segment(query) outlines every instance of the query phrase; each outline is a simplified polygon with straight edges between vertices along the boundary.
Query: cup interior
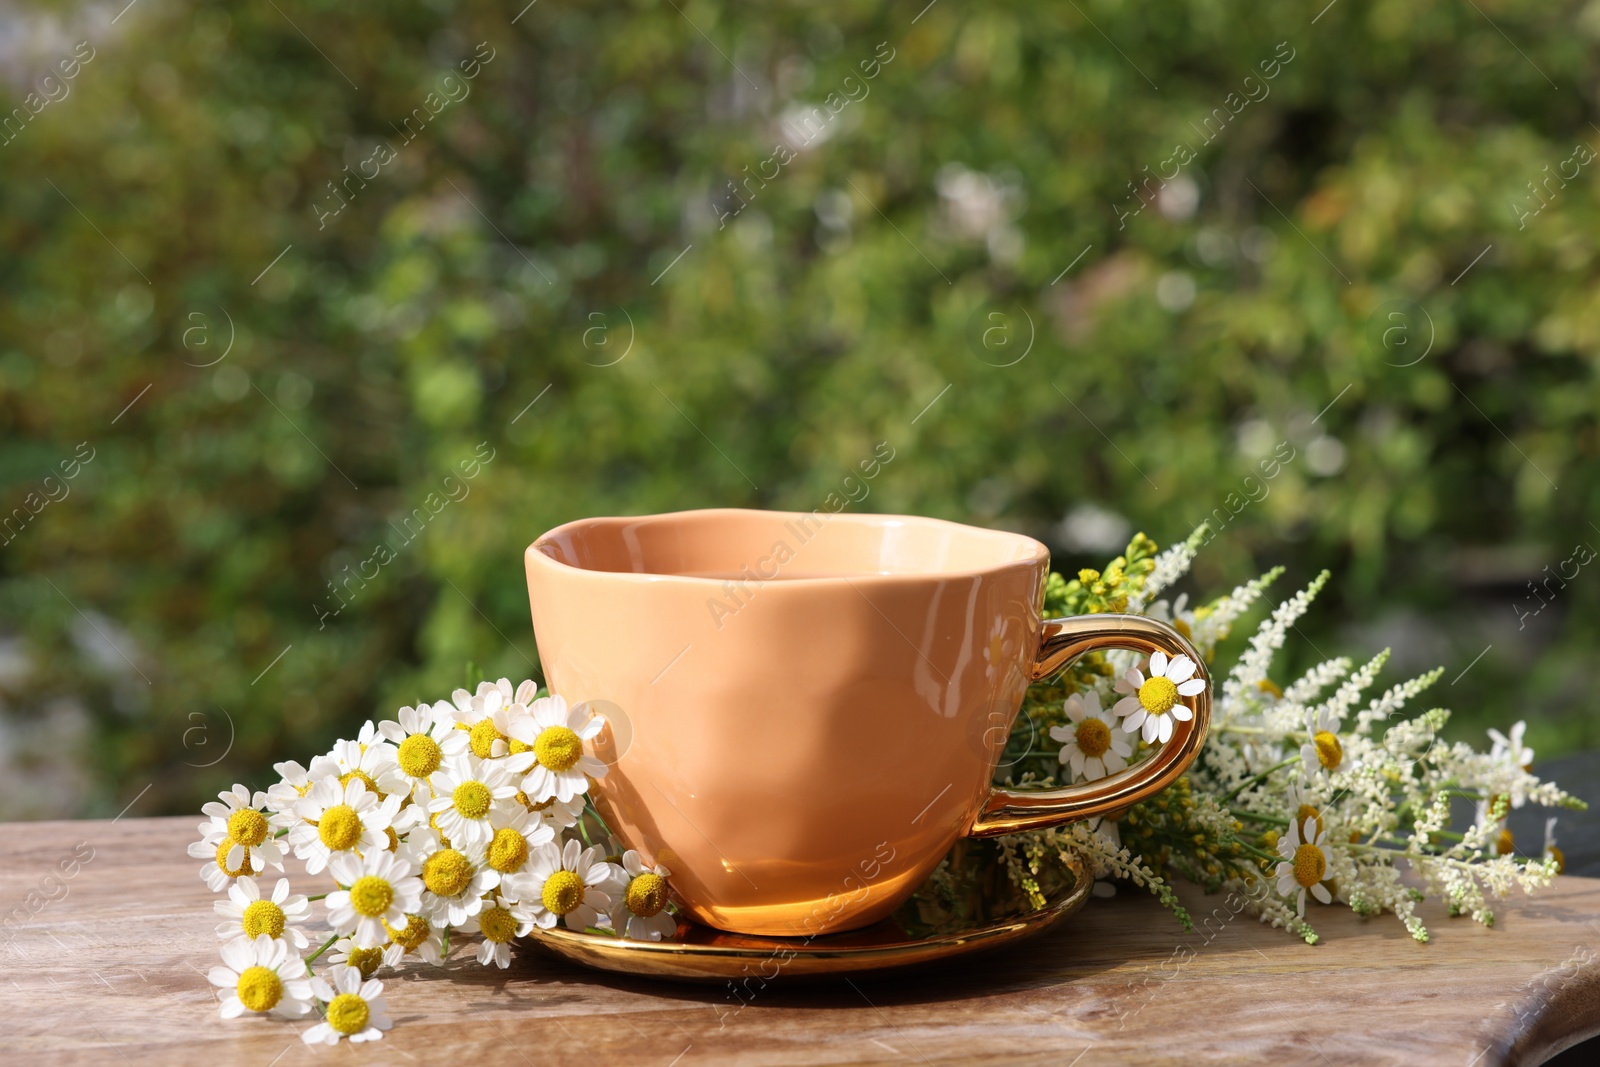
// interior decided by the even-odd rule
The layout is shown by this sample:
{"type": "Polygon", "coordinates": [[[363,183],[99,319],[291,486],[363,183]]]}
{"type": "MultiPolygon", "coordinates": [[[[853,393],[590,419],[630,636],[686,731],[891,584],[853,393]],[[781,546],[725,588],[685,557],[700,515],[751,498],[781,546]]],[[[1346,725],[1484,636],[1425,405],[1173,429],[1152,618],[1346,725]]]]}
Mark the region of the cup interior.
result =
{"type": "Polygon", "coordinates": [[[533,548],[553,561],[583,570],[718,581],[755,575],[762,580],[802,581],[842,577],[909,575],[967,575],[1047,557],[1045,546],[1029,537],[914,516],[833,514],[825,511],[788,513],[734,509],[718,509],[639,517],[586,519],[560,526],[535,542],[533,548]]]}

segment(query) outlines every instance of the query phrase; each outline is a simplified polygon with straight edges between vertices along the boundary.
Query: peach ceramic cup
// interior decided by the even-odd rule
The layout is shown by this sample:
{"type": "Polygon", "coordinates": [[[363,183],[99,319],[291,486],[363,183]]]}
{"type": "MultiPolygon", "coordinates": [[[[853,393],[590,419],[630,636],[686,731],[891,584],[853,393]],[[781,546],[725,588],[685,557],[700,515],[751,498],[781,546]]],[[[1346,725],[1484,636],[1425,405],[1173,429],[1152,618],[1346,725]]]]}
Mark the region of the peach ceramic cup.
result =
{"type": "Polygon", "coordinates": [[[887,916],[921,884],[957,839],[1044,827],[1121,810],[1170,784],[1191,762],[1208,730],[1209,691],[1192,698],[1194,714],[1150,760],[1098,781],[1047,791],[1010,791],[990,785],[1027,687],[1090,650],[1117,648],[1190,656],[1205,678],[1203,661],[1184,638],[1165,624],[1130,614],[1041,619],[1049,552],[1030,537],[919,517],[720,509],[570,522],[540,537],[525,552],[533,625],[548,685],[570,703],[589,702],[609,720],[594,745],[609,772],[592,786],[599,809],[622,842],[670,868],[674,897],[692,919],[729,932],[802,937],[857,928],[887,916]]]}

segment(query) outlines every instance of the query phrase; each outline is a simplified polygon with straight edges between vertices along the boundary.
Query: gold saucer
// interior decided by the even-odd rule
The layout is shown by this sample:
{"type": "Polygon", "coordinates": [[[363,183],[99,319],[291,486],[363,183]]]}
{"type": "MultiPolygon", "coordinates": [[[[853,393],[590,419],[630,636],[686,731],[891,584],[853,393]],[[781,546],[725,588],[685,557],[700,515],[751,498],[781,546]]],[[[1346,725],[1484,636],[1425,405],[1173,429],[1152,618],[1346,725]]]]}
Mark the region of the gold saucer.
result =
{"type": "Polygon", "coordinates": [[[1073,856],[1043,888],[1047,903],[1034,910],[1012,890],[1009,900],[986,897],[982,914],[938,915],[930,902],[921,900],[926,888],[890,918],[859,930],[804,939],[733,934],[681,920],[675,941],[647,942],[563,929],[535,930],[527,940],[566,959],[600,970],[686,981],[745,979],[770,980],[779,976],[831,976],[919,966],[1014,943],[1050,929],[1083,906],[1093,885],[1080,860],[1073,856]]]}

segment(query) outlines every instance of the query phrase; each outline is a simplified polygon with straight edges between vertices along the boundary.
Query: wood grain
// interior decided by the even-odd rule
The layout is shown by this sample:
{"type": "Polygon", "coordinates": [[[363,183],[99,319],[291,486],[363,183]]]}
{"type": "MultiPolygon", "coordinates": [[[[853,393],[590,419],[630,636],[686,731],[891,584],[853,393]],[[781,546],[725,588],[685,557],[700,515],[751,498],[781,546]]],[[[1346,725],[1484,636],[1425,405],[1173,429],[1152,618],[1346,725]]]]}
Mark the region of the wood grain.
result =
{"type": "Polygon", "coordinates": [[[1434,941],[1418,946],[1390,916],[1364,922],[1343,909],[1319,908],[1310,913],[1325,942],[1311,948],[1230,911],[1224,899],[1186,891],[1187,905],[1208,927],[1186,936],[1153,901],[1135,895],[1094,901],[1057,931],[1016,949],[963,961],[949,969],[884,980],[805,986],[778,980],[740,1000],[726,990],[592,974],[526,948],[505,973],[459,958],[445,969],[408,967],[385,982],[397,1026],[378,1044],[312,1049],[298,1039],[310,1021],[222,1020],[205,974],[217,958],[212,899],[184,851],[198,818],[0,824],[0,908],[4,908],[5,980],[0,982],[0,1054],[7,1064],[210,1065],[277,1067],[306,1063],[530,1065],[620,1063],[684,1067],[707,1065],[1032,1063],[1089,1067],[1110,1063],[1449,1064],[1533,1063],[1600,1030],[1600,880],[1566,876],[1539,897],[1506,900],[1493,931],[1425,907],[1434,941]],[[94,854],[65,880],[59,865],[81,841],[94,854]]]}

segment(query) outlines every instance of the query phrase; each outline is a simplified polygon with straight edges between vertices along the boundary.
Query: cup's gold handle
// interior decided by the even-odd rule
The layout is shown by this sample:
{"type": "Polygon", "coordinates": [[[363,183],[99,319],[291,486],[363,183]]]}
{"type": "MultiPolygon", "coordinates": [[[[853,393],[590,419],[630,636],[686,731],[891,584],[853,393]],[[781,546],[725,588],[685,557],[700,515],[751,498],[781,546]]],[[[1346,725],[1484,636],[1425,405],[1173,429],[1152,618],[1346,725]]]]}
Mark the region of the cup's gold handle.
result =
{"type": "Polygon", "coordinates": [[[970,831],[970,836],[989,837],[1042,828],[1119,811],[1172,784],[1194,760],[1207,734],[1210,716],[1210,683],[1204,660],[1184,637],[1168,625],[1139,615],[1104,614],[1044,620],[1040,646],[1032,671],[1033,681],[1044,680],[1081,655],[1098,649],[1125,648],[1148,654],[1160,650],[1170,657],[1187,656],[1196,664],[1197,677],[1207,682],[1207,688],[1191,698],[1193,715],[1189,721],[1174,720],[1172,737],[1153,756],[1134,767],[1094,781],[1052,790],[1024,792],[995,788],[970,831]]]}

